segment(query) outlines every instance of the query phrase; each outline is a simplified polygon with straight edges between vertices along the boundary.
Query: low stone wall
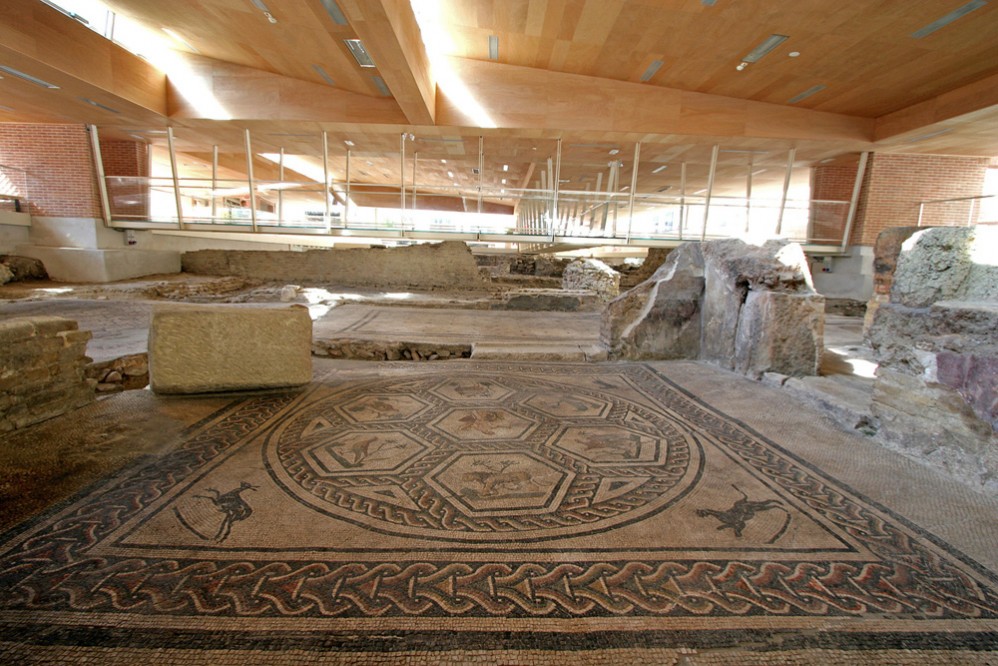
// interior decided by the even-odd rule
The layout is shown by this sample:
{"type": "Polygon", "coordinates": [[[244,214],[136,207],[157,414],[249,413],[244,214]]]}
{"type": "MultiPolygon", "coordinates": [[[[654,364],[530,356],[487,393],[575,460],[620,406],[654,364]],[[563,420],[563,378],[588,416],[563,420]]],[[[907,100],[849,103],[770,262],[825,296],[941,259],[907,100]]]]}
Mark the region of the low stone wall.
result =
{"type": "Polygon", "coordinates": [[[16,318],[0,321],[0,432],[24,427],[62,414],[92,402],[95,398],[94,392],[84,377],[84,369],[89,360],[85,355],[87,342],[91,337],[90,331],[79,331],[76,321],[57,317],[39,316],[35,317],[16,318]]]}
{"type": "Polygon", "coordinates": [[[880,304],[867,336],[879,363],[872,404],[882,439],[900,450],[937,465],[963,479],[992,491],[998,491],[998,362],[998,265],[994,265],[998,238],[998,228],[982,227],[954,228],[940,227],[919,231],[905,241],[899,253],[888,302],[880,304]]]}
{"type": "Polygon", "coordinates": [[[317,250],[301,252],[203,250],[185,253],[182,258],[183,270],[188,273],[227,276],[310,285],[323,284],[377,288],[447,289],[467,291],[489,290],[490,284],[481,274],[469,249],[463,242],[450,241],[442,243],[395,248],[317,250]]]}
{"type": "Polygon", "coordinates": [[[757,378],[769,371],[787,375],[815,375],[818,369],[823,347],[824,299],[814,291],[806,259],[800,245],[773,240],[757,247],[735,239],[683,244],[672,252],[652,277],[609,303],[602,320],[601,339],[613,359],[704,359],[757,378]]]}
{"type": "Polygon", "coordinates": [[[183,394],[293,387],[311,382],[312,323],[306,307],[295,305],[284,308],[244,308],[229,306],[207,306],[184,308],[165,306],[154,309],[149,334],[149,366],[152,389],[158,393],[183,394]]]}

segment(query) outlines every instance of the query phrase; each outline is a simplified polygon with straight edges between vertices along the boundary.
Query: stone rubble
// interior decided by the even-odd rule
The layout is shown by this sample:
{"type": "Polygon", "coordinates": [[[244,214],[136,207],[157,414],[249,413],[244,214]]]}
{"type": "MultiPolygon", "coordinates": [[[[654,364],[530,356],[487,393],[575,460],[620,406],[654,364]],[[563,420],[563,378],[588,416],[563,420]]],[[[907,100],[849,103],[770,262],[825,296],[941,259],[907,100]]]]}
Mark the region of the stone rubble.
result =
{"type": "Polygon", "coordinates": [[[571,262],[564,270],[561,287],[566,290],[588,290],[594,292],[602,301],[607,302],[620,295],[620,274],[615,270],[605,263],[597,259],[581,259],[571,262]]]}
{"type": "Polygon", "coordinates": [[[98,394],[105,393],[114,393],[129,390],[135,390],[145,388],[149,383],[148,355],[144,353],[128,355],[97,363],[93,363],[86,367],[85,374],[88,382],[98,394]]]}

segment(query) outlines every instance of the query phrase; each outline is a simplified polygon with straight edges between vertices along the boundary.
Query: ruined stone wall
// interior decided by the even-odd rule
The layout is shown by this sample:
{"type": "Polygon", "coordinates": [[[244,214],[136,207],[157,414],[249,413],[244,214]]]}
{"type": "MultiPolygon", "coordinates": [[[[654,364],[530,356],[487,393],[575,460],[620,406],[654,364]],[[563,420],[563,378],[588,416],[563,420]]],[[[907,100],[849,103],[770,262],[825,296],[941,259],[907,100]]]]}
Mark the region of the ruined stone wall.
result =
{"type": "Polygon", "coordinates": [[[936,228],[919,231],[903,243],[893,280],[889,302],[880,305],[867,336],[879,363],[872,404],[884,440],[902,450],[944,467],[953,474],[991,490],[998,490],[998,363],[998,269],[993,248],[998,247],[998,227],[971,227],[967,228],[936,228]]]}
{"type": "Polygon", "coordinates": [[[620,274],[605,263],[596,259],[581,259],[572,262],[565,267],[562,278],[562,288],[566,290],[588,290],[594,292],[602,301],[609,301],[617,297],[620,293],[620,274]]]}
{"type": "Polygon", "coordinates": [[[89,360],[85,355],[87,341],[92,337],[90,331],[78,331],[76,322],[64,318],[41,316],[37,317],[14,318],[0,322],[0,432],[21,428],[62,414],[94,401],[94,392],[84,377],[84,369],[89,360]]]}
{"type": "Polygon", "coordinates": [[[182,258],[183,271],[198,274],[242,277],[261,280],[290,282],[300,284],[329,284],[375,288],[389,288],[483,290],[490,288],[489,282],[481,276],[474,258],[466,245],[456,240],[442,243],[387,249],[316,250],[305,252],[204,250],[185,253],[182,258]]]}
{"type": "Polygon", "coordinates": [[[703,359],[757,378],[768,371],[789,375],[816,375],[823,347],[824,317],[824,298],[815,292],[802,248],[786,241],[770,241],[758,247],[733,239],[683,244],[672,252],[652,277],[609,303],[602,320],[601,339],[613,359],[703,359]]]}

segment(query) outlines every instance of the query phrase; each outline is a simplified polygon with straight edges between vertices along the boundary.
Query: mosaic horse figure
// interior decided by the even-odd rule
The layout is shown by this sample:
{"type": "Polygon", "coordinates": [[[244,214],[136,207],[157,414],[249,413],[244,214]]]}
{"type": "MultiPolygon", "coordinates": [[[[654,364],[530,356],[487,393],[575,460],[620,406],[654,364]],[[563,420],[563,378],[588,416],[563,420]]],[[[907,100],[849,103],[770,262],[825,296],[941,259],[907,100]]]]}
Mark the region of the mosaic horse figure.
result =
{"type": "Polygon", "coordinates": [[[224,517],[214,538],[218,542],[222,542],[230,535],[232,524],[247,519],[252,513],[252,507],[241,497],[241,493],[247,490],[255,490],[259,488],[243,480],[239,487],[225,493],[221,493],[213,488],[207,488],[205,492],[210,493],[209,495],[196,495],[196,497],[210,500],[219,511],[223,513],[224,517]]]}
{"type": "Polygon", "coordinates": [[[785,518],[783,524],[776,534],[765,543],[773,544],[783,535],[789,526],[791,518],[790,513],[783,507],[781,502],[775,499],[757,501],[749,500],[747,495],[732,483],[732,487],[743,497],[738,500],[728,509],[724,510],[706,509],[702,508],[697,510],[696,514],[700,517],[713,517],[719,520],[721,524],[717,528],[718,530],[729,529],[733,530],[735,536],[740,538],[749,521],[761,512],[773,509],[777,509],[785,513],[785,518]]]}

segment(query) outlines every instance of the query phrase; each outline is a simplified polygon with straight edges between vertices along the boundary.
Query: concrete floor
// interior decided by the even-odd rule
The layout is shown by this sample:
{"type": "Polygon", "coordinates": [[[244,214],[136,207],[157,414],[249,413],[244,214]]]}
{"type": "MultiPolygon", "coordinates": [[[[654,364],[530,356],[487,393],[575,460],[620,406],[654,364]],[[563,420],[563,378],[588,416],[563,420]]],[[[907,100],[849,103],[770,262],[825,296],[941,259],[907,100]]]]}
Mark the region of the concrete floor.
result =
{"type": "MultiPolygon", "coordinates": [[[[48,449],[104,451],[94,442],[136,443],[137,454],[124,469],[99,469],[76,496],[46,497],[44,481],[33,486],[41,512],[0,537],[0,657],[7,663],[329,663],[998,664],[998,501],[879,446],[795,393],[697,362],[555,363],[462,361],[372,363],[315,359],[313,383],[303,391],[243,397],[167,398],[136,390],[0,439],[0,457],[13,449],[54,477],[61,471],[48,449]]],[[[515,345],[543,313],[495,313],[360,305],[332,306],[316,321],[316,332],[468,336],[515,345]]],[[[95,331],[94,347],[109,354],[141,347],[151,302],[111,300],[2,303],[0,317],[35,312],[71,316],[95,331]]],[[[830,371],[860,384],[863,355],[855,320],[846,318],[829,326],[830,371]]],[[[558,317],[556,340],[592,339],[599,325],[589,314],[558,317]]]]}

